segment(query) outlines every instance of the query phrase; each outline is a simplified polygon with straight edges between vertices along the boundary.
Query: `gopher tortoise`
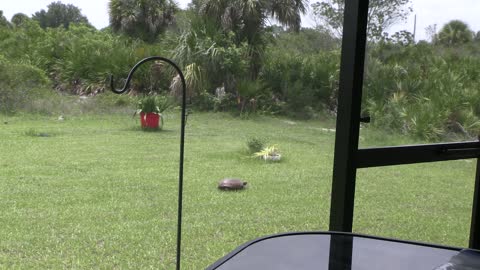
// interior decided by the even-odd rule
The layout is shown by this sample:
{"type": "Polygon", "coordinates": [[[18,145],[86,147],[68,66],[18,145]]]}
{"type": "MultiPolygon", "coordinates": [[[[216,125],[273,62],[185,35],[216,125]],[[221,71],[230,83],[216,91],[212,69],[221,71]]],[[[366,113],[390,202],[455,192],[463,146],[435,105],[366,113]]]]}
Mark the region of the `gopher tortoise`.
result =
{"type": "Polygon", "coordinates": [[[227,178],[222,180],[218,183],[218,188],[221,190],[242,190],[247,184],[248,183],[238,179],[227,178]]]}

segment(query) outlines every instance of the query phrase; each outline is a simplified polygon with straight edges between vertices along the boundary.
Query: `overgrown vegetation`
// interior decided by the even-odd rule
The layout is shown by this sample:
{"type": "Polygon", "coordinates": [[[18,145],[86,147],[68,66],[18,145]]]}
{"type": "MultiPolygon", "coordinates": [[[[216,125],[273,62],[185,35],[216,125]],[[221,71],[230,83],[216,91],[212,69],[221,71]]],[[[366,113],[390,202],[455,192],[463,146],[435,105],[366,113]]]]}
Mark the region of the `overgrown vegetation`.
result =
{"type": "MultiPolygon", "coordinates": [[[[299,19],[306,6],[304,1],[293,1],[291,5],[277,6],[266,0],[253,1],[250,6],[243,1],[218,1],[194,0],[187,10],[179,10],[172,1],[166,0],[155,6],[148,1],[141,2],[139,14],[133,21],[126,20],[133,11],[122,5],[135,6],[136,0],[110,2],[111,26],[99,31],[90,26],[78,8],[57,2],[50,5],[45,13],[46,19],[58,13],[63,22],[56,25],[43,25],[37,12],[33,19],[24,14],[17,14],[9,21],[0,14],[0,67],[2,71],[0,108],[3,113],[22,111],[33,103],[39,103],[33,93],[45,95],[97,95],[103,93],[110,73],[120,81],[135,62],[149,55],[160,55],[173,58],[183,69],[186,77],[189,102],[199,110],[214,111],[231,111],[238,115],[265,114],[284,115],[305,119],[323,115],[336,115],[340,54],[340,37],[335,32],[341,31],[341,0],[328,1],[323,4],[313,3],[314,12],[325,23],[314,29],[300,29],[299,19]],[[270,26],[266,23],[271,14],[284,26],[270,26]]],[[[480,45],[478,37],[465,23],[455,20],[444,26],[439,33],[432,33],[431,42],[415,42],[411,33],[404,31],[388,36],[383,34],[389,25],[407,16],[410,10],[409,1],[403,0],[386,4],[380,1],[369,23],[370,38],[364,89],[363,113],[372,116],[372,126],[394,133],[406,134],[429,140],[435,140],[476,137],[480,131],[480,83],[478,79],[480,67],[480,45]]],[[[171,69],[160,63],[154,63],[149,67],[141,68],[131,86],[133,94],[156,94],[180,96],[180,79],[171,69]]]]}
{"type": "Polygon", "coordinates": [[[13,63],[0,56],[0,113],[13,113],[24,108],[27,103],[31,100],[38,98],[43,88],[48,88],[51,83],[44,71],[28,63],[20,64],[22,63],[13,63]]]}
{"type": "Polygon", "coordinates": [[[250,137],[247,141],[247,147],[250,154],[253,154],[262,150],[263,149],[266,142],[264,138],[254,137],[250,137]]]}
{"type": "Polygon", "coordinates": [[[412,135],[431,140],[443,139],[454,136],[474,137],[480,133],[480,97],[478,75],[479,77],[480,58],[474,56],[480,52],[480,44],[471,44],[468,48],[469,52],[451,48],[438,47],[424,43],[416,45],[406,46],[387,44],[381,44],[373,50],[368,61],[363,110],[372,115],[373,125],[393,131],[412,135]]]}

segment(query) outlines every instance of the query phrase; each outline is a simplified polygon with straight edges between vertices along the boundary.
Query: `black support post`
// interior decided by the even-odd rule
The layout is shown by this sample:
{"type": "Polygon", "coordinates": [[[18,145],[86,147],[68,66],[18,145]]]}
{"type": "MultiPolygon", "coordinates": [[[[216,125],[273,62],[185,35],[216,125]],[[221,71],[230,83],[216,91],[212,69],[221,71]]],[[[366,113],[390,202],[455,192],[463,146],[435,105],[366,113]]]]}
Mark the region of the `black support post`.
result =
{"type": "Polygon", "coordinates": [[[366,35],[369,0],[350,0],[345,2],[344,24],[342,46],[341,66],[338,101],[338,108],[336,128],[336,138],[331,199],[330,222],[330,230],[335,231],[352,232],[355,188],[356,168],[355,162],[358,146],[361,104],[364,70],[365,53],[366,45],[366,35]]]}
{"type": "Polygon", "coordinates": [[[474,192],[473,202],[472,209],[472,216],[471,221],[470,236],[469,247],[475,249],[480,249],[480,158],[478,158],[477,161],[476,174],[474,192]]]}

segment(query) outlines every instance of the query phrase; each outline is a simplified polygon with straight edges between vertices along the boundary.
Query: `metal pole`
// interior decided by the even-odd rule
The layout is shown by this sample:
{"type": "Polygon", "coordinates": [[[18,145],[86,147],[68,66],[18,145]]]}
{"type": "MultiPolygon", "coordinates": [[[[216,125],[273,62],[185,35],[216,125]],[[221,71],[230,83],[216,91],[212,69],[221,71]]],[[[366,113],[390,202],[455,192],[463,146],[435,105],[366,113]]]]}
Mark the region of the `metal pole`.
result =
{"type": "Polygon", "coordinates": [[[176,70],[180,77],[182,85],[182,97],[181,120],[180,148],[179,171],[178,201],[177,237],[176,258],[176,270],[180,270],[181,260],[181,244],[183,201],[183,187],[184,165],[184,155],[185,133],[186,120],[187,116],[186,109],[186,82],[183,73],[177,64],[176,64],[170,59],[159,56],[153,56],[140,60],[130,71],[126,81],[122,89],[116,89],[114,86],[114,81],[113,76],[110,76],[110,83],[111,91],[117,94],[125,93],[129,91],[129,85],[136,70],[143,64],[150,61],[162,61],[167,63],[173,67],[176,70]]]}
{"type": "Polygon", "coordinates": [[[335,235],[331,235],[330,238],[329,262],[328,270],[336,270],[340,269],[345,270],[352,270],[353,244],[353,237],[347,236],[335,235]]]}
{"type": "Polygon", "coordinates": [[[362,93],[367,29],[368,8],[369,0],[351,0],[345,2],[345,6],[343,35],[340,78],[338,103],[338,107],[333,175],[331,198],[330,223],[330,230],[335,231],[352,232],[354,204],[356,169],[356,156],[358,149],[358,144],[362,93]]]}

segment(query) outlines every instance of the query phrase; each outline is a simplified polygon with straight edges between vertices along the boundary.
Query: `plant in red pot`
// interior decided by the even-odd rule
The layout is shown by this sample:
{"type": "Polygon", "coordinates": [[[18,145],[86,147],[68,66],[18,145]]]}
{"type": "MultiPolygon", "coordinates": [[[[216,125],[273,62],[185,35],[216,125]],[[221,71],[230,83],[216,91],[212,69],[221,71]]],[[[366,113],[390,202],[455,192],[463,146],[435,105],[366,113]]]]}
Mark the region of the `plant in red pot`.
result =
{"type": "Polygon", "coordinates": [[[162,129],[163,125],[163,118],[162,113],[166,110],[172,106],[172,99],[168,97],[164,96],[147,96],[140,99],[138,103],[138,108],[137,112],[140,116],[141,127],[146,130],[158,130],[162,129]]]}

